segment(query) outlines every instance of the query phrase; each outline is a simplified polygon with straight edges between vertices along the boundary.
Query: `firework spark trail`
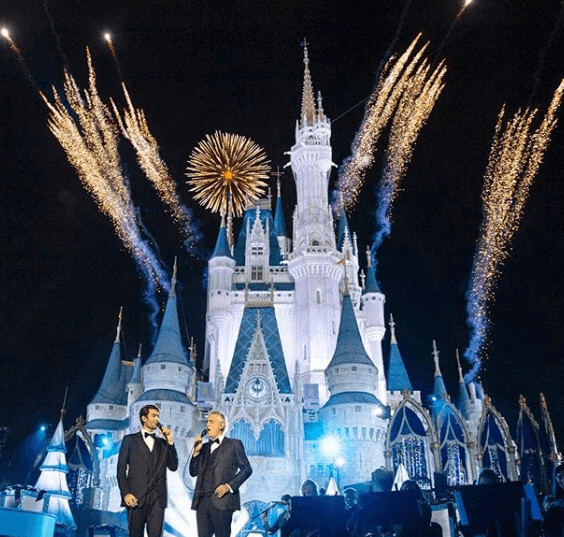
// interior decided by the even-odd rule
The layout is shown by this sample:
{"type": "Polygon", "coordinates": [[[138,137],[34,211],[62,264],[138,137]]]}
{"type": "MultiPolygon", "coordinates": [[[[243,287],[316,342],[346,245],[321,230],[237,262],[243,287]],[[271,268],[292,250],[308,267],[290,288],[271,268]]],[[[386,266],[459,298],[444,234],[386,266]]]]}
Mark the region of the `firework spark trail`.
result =
{"type": "Polygon", "coordinates": [[[455,18],[438,47],[434,55],[434,58],[440,58],[442,53],[443,48],[454,29],[457,23],[460,19],[467,8],[473,0],[464,0],[464,1],[455,18]]]}
{"type": "Polygon", "coordinates": [[[68,160],[77,172],[82,183],[91,194],[100,208],[111,220],[118,235],[126,247],[131,253],[146,283],[145,295],[152,309],[158,308],[155,297],[156,286],[169,291],[168,278],[159,260],[141,233],[137,215],[121,171],[119,155],[117,151],[117,127],[113,124],[111,114],[98,95],[95,84],[95,74],[89,57],[89,89],[84,91],[84,99],[72,75],[65,71],[64,86],[64,96],[68,104],[68,109],[59,93],[53,87],[53,102],[42,96],[50,112],[48,123],[49,128],[66,152],[68,160]]]}
{"type": "Polygon", "coordinates": [[[106,32],[104,35],[104,39],[106,42],[111,54],[115,64],[119,79],[123,84],[123,78],[120,64],[118,60],[114,44],[110,33],[106,32]]]}
{"type": "Polygon", "coordinates": [[[438,98],[444,87],[443,79],[446,72],[446,67],[443,62],[432,71],[428,61],[424,60],[414,74],[409,77],[409,82],[406,90],[400,98],[392,123],[385,163],[377,193],[377,205],[375,216],[377,231],[374,236],[371,250],[372,254],[373,266],[377,267],[376,253],[383,241],[391,232],[391,207],[399,189],[399,184],[405,175],[413,154],[415,144],[420,132],[430,115],[438,98]]]}
{"type": "MultiPolygon", "coordinates": [[[[340,195],[334,202],[343,204],[345,208],[350,208],[355,202],[359,194],[366,172],[373,163],[376,144],[384,128],[388,123],[402,95],[407,89],[411,74],[416,70],[427,46],[428,42],[409,60],[420,38],[419,34],[412,42],[406,51],[398,59],[391,57],[384,67],[374,90],[367,104],[363,120],[352,144],[352,154],[344,162],[339,169],[338,188],[340,195]]],[[[339,212],[341,207],[335,207],[339,212]]]]}
{"type": "Polygon", "coordinates": [[[169,208],[176,223],[180,226],[184,239],[185,248],[190,253],[195,253],[197,243],[201,235],[193,219],[192,212],[182,204],[176,191],[176,185],[170,174],[166,165],[160,156],[158,143],[149,130],[145,115],[143,110],[134,108],[126,86],[122,82],[122,86],[128,107],[124,110],[122,118],[114,102],[112,102],[114,113],[123,136],[129,140],[136,151],[138,163],[146,176],[151,182],[164,202],[169,208]]]}
{"type": "Polygon", "coordinates": [[[5,38],[14,54],[16,55],[18,62],[22,68],[27,78],[31,82],[35,89],[37,88],[35,81],[29,69],[26,64],[19,48],[15,42],[11,37],[9,32],[7,28],[2,28],[0,31],[0,35],[5,38]]]}
{"type": "Polygon", "coordinates": [[[197,146],[190,155],[186,174],[189,178],[190,191],[195,192],[194,199],[213,212],[219,212],[223,215],[230,214],[238,216],[242,214],[247,204],[259,198],[264,192],[267,184],[264,180],[268,177],[269,163],[263,150],[256,143],[249,139],[239,135],[216,131],[213,136],[207,135],[197,146]]]}
{"type": "Polygon", "coordinates": [[[530,108],[520,110],[504,125],[505,109],[501,110],[496,126],[492,145],[485,174],[482,198],[484,215],[467,294],[467,321],[471,330],[470,341],[464,355],[472,367],[465,377],[467,381],[475,380],[481,368],[489,326],[489,311],[503,264],[509,255],[511,242],[518,229],[531,185],[541,164],[557,121],[556,115],[564,93],[564,79],[555,92],[546,114],[536,130],[533,125],[539,110],[530,108]]]}

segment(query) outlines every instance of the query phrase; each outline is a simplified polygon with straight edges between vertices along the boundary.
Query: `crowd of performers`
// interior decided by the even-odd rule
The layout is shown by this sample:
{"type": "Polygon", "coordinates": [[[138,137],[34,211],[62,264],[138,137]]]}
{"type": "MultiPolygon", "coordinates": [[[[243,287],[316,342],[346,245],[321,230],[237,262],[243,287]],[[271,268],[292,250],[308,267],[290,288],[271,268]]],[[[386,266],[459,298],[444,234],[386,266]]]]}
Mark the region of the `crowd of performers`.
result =
{"type": "Polygon", "coordinates": [[[551,493],[542,498],[532,498],[537,507],[525,503],[525,488],[519,483],[501,483],[497,473],[488,468],[481,471],[474,485],[463,487],[457,492],[457,488],[447,489],[441,493],[419,485],[417,481],[411,479],[404,482],[398,491],[384,491],[376,493],[359,493],[355,488],[346,488],[336,502],[311,479],[306,480],[301,487],[301,497],[282,496],[281,500],[261,513],[263,526],[268,534],[283,537],[486,537],[564,537],[564,463],[556,466],[552,481],[551,493]],[[434,520],[433,511],[444,510],[447,514],[441,524],[434,520]]]}

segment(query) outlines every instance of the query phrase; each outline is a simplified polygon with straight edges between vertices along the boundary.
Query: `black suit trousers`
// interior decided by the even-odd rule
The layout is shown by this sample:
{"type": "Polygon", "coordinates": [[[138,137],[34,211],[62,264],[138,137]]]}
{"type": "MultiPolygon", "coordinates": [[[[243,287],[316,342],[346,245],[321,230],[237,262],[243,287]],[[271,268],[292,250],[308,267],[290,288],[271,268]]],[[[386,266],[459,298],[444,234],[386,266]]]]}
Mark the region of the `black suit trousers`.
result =
{"type": "Polygon", "coordinates": [[[158,498],[154,491],[150,491],[142,505],[132,508],[127,508],[129,537],[144,537],[144,530],[146,525],[148,537],[161,537],[163,528],[164,516],[164,509],[159,503],[158,498]]]}
{"type": "Polygon", "coordinates": [[[231,533],[231,526],[233,511],[227,510],[222,511],[218,510],[214,507],[210,496],[205,496],[200,501],[199,506],[196,512],[198,537],[212,537],[213,534],[216,537],[230,537],[231,533]]]}

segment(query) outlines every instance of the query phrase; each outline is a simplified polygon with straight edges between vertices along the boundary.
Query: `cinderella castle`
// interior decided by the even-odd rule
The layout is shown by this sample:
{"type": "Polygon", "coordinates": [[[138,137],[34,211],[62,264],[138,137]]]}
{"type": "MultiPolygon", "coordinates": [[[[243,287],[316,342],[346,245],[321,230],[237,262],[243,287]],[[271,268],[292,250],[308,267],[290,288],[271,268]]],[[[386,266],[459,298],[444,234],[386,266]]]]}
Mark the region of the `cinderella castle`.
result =
{"type": "Polygon", "coordinates": [[[255,472],[241,490],[243,502],[277,500],[283,494],[299,495],[301,482],[310,477],[322,487],[377,487],[376,475],[404,472],[433,486],[471,483],[482,467],[493,467],[503,480],[533,481],[539,489],[547,486],[548,466],[559,457],[546,403],[541,396],[541,421],[537,422],[523,397],[515,435],[477,383],[465,383],[459,363],[459,379],[451,397],[441,374],[438,350],[433,342],[435,377],[432,391],[413,383],[404,364],[391,315],[385,311],[385,297],[378,285],[368,252],[365,257],[343,211],[335,220],[328,196],[332,166],[331,125],[323,110],[321,96],[315,99],[306,47],[301,113],[295,129],[295,143],[289,152],[297,196],[289,233],[279,184],[275,205],[269,196],[246,208],[238,233],[231,219],[223,219],[209,263],[203,371],[197,373],[193,346],[188,353],[180,332],[174,276],[155,346],[144,361],[140,353],[133,363],[121,360],[121,315],[104,376],[83,420],[71,429],[91,457],[91,464],[77,462],[78,447],[69,456],[69,467],[75,469],[68,482],[76,503],[107,512],[121,511],[116,475],[117,456],[123,435],[139,430],[138,409],[147,404],[158,405],[162,423],[173,430],[180,457],[179,472],[168,481],[172,490],[165,531],[184,533],[191,522],[187,513],[194,484],[185,470],[194,436],[203,428],[209,410],[220,409],[229,419],[228,435],[242,439],[255,472]],[[429,404],[422,404],[420,388],[433,392],[429,404]],[[382,348],[385,330],[390,329],[390,348],[382,348]]]}

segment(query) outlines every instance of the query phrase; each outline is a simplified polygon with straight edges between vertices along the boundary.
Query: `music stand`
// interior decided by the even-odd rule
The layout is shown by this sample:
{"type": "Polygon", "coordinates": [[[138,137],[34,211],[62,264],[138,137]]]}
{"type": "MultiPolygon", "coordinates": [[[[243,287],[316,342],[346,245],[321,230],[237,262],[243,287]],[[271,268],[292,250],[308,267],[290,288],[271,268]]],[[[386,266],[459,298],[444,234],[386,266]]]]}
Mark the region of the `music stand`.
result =
{"type": "Polygon", "coordinates": [[[365,533],[383,531],[388,532],[393,531],[408,524],[419,521],[421,518],[417,502],[417,497],[414,491],[394,491],[390,492],[381,492],[361,494],[359,499],[359,503],[361,507],[356,516],[356,525],[365,533]]]}
{"type": "Polygon", "coordinates": [[[530,501],[530,514],[532,519],[538,521],[542,518],[536,496],[529,491],[530,486],[517,482],[462,486],[454,488],[454,496],[460,517],[461,526],[485,533],[494,528],[499,537],[514,537],[520,534],[520,526],[523,519],[522,506],[522,500],[526,499],[530,501]]]}
{"type": "Polygon", "coordinates": [[[306,530],[310,532],[316,532],[314,537],[340,537],[346,533],[346,526],[347,514],[343,496],[315,496],[305,497],[297,496],[291,498],[291,506],[290,517],[288,521],[288,528],[293,529],[306,530]]]}

